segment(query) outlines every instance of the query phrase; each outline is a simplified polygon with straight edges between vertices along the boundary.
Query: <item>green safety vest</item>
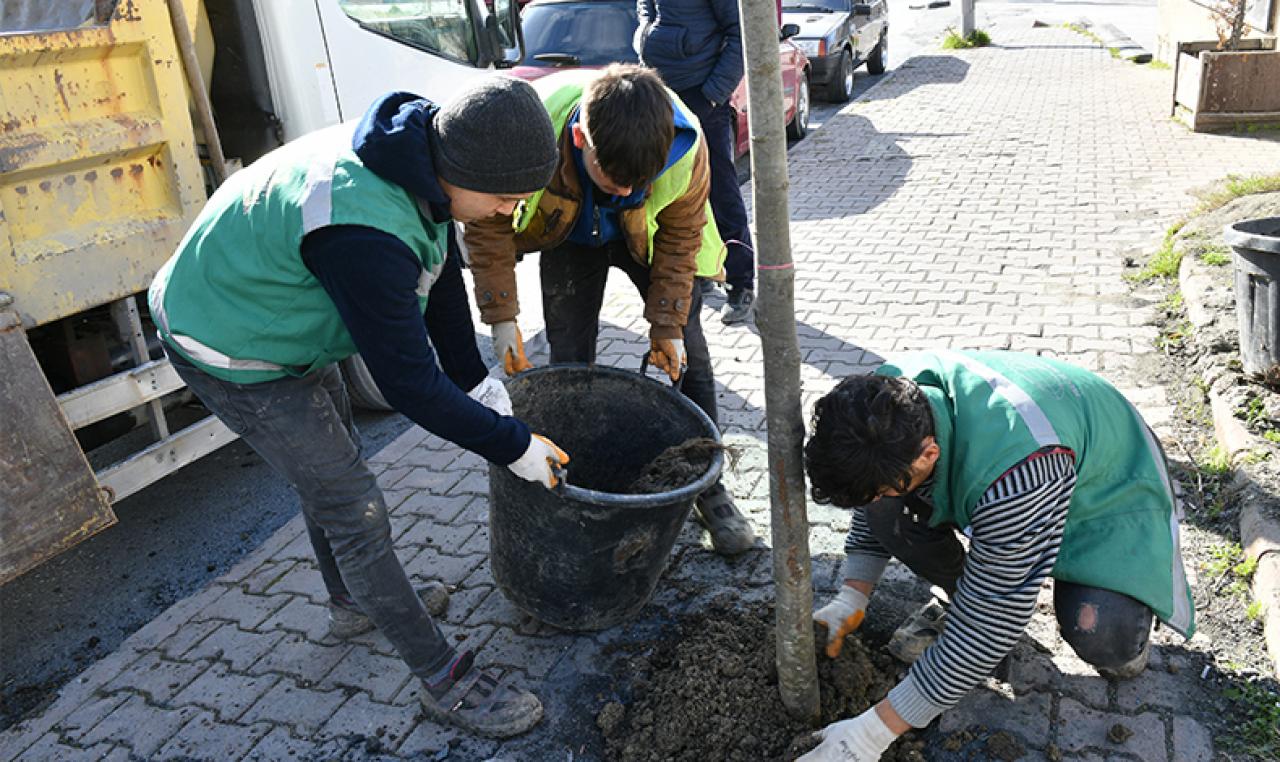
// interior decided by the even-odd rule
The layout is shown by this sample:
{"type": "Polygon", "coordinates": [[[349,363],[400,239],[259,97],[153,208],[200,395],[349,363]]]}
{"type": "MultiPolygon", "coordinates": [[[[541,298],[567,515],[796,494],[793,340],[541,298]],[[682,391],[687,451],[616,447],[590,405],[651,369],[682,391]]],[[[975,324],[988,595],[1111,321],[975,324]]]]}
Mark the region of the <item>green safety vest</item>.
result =
{"type": "MultiPolygon", "coordinates": [[[[532,83],[548,111],[559,142],[564,128],[580,101],[585,86],[599,74],[589,70],[571,70],[542,77],[532,83]]],[[[652,263],[654,238],[659,228],[658,215],[663,209],[683,196],[689,188],[696,152],[696,144],[655,179],[644,202],[648,244],[648,261],[652,263]]],[[[696,260],[698,277],[712,278],[720,274],[727,250],[718,232],[709,200],[705,205],[706,221],[703,228],[701,244],[696,260]]],[[[533,219],[544,190],[539,190],[518,208],[515,217],[515,229],[517,233],[525,231],[533,219]]],[[[697,116],[686,107],[674,93],[670,93],[674,107],[679,109],[698,134],[697,143],[704,140],[697,116]]]]}
{"type": "Polygon", "coordinates": [[[149,304],[162,339],[208,374],[231,382],[252,383],[305,374],[355,354],[357,350],[332,300],[302,261],[300,245],[306,234],[330,225],[358,225],[375,228],[398,238],[416,254],[424,270],[415,288],[422,306],[447,254],[448,223],[435,223],[421,213],[416,198],[401,186],[384,179],[363,165],[351,148],[352,124],[322,129],[284,145],[228,178],[209,200],[171,258],[159,271],[149,291],[149,304]]]}
{"type": "Polygon", "coordinates": [[[1100,376],[1062,362],[1019,353],[943,351],[908,353],[881,367],[877,374],[910,378],[918,384],[931,404],[940,456],[934,470],[932,525],[951,523],[968,528],[972,512],[988,488],[1011,468],[1040,448],[1059,445],[1074,451],[1077,477],[1053,578],[1123,593],[1148,605],[1160,619],[1188,638],[1194,631],[1193,602],[1181,559],[1178,521],[1180,509],[1160,445],[1133,406],[1100,376]]]}

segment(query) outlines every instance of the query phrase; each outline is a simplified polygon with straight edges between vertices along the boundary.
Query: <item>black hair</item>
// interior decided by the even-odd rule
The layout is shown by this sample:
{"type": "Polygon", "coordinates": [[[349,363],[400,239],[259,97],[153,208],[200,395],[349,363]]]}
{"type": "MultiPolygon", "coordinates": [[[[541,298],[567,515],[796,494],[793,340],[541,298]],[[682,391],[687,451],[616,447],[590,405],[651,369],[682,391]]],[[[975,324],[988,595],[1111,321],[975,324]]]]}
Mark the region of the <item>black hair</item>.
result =
{"type": "Polygon", "coordinates": [[[848,377],[816,403],[813,413],[811,435],[805,446],[805,465],[815,502],[849,508],[865,505],[875,500],[886,487],[905,493],[912,479],[911,465],[923,452],[925,440],[934,433],[932,413],[926,397],[917,385],[909,379],[868,374],[848,377]]]}

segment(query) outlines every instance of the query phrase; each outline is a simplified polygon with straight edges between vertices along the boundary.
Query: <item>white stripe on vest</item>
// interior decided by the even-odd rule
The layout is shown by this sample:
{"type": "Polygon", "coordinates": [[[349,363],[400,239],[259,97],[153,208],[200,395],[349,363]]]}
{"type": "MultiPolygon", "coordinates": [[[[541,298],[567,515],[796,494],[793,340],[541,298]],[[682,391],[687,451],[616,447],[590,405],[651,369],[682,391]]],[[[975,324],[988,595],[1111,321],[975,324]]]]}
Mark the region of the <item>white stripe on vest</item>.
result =
{"type": "Polygon", "coordinates": [[[1043,411],[1026,392],[1002,374],[973,358],[952,350],[939,350],[937,355],[958,364],[987,381],[995,394],[1014,407],[1038,444],[1043,447],[1063,443],[1043,411]]]}

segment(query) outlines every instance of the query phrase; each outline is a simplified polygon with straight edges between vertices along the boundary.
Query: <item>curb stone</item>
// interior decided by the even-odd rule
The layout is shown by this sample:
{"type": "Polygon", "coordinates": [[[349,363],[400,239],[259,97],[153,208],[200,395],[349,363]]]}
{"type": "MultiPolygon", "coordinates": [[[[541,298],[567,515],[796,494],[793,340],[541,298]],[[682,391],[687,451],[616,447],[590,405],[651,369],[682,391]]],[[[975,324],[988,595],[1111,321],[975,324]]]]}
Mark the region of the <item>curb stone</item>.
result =
{"type": "MultiPolygon", "coordinates": [[[[1257,496],[1258,488],[1246,465],[1239,456],[1267,445],[1265,441],[1251,433],[1234,414],[1233,406],[1219,389],[1224,375],[1239,376],[1239,372],[1209,368],[1201,373],[1202,380],[1210,386],[1209,396],[1216,443],[1231,456],[1233,481],[1243,486],[1240,522],[1241,544],[1247,558],[1258,561],[1252,584],[1253,597],[1264,606],[1264,639],[1276,675],[1280,677],[1280,520],[1269,517],[1262,510],[1262,500],[1257,496]]],[[[1206,272],[1207,268],[1193,256],[1184,256],[1179,269],[1179,284],[1188,317],[1198,330],[1214,318],[1212,310],[1206,306],[1206,292],[1213,287],[1213,278],[1206,272]]]]}

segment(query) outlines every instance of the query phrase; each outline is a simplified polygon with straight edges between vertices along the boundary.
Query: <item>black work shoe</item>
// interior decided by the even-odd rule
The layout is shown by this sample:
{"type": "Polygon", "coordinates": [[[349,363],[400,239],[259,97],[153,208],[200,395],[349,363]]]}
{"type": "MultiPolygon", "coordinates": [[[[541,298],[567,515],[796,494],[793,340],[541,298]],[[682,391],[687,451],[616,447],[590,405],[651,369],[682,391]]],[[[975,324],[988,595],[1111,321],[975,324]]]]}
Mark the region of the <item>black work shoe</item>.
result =
{"type": "Polygon", "coordinates": [[[1109,680],[1117,680],[1134,678],[1145,671],[1149,660],[1150,650],[1150,640],[1148,640],[1141,651],[1135,658],[1124,664],[1114,668],[1095,667],[1099,675],[1109,680]]]}
{"type": "Polygon", "coordinates": [[[435,721],[449,724],[478,735],[494,738],[506,738],[526,732],[539,722],[543,714],[541,702],[534,694],[514,685],[512,673],[505,673],[496,668],[481,669],[473,666],[474,654],[468,651],[457,657],[449,667],[446,673],[435,685],[424,679],[420,699],[426,716],[435,721]]]}
{"type": "Polygon", "coordinates": [[[946,621],[946,609],[936,597],[919,609],[894,632],[887,646],[889,653],[899,660],[909,664],[914,662],[931,645],[940,637],[946,621]]]}
{"type": "MultiPolygon", "coordinates": [[[[328,604],[329,614],[329,635],[339,639],[346,639],[374,629],[375,625],[359,608],[355,602],[349,598],[342,599],[332,598],[328,604]]],[[[432,617],[437,617],[444,613],[449,603],[449,593],[447,588],[442,582],[432,581],[414,590],[432,617]]]]}
{"type": "Polygon", "coordinates": [[[754,291],[750,289],[731,289],[728,294],[727,300],[721,312],[721,320],[725,325],[743,323],[752,317],[754,310],[754,291]]]}
{"type": "Polygon", "coordinates": [[[738,510],[727,490],[722,484],[718,483],[697,498],[696,506],[700,523],[709,531],[715,551],[721,555],[732,556],[744,552],[754,546],[755,534],[749,523],[738,510]]]}

